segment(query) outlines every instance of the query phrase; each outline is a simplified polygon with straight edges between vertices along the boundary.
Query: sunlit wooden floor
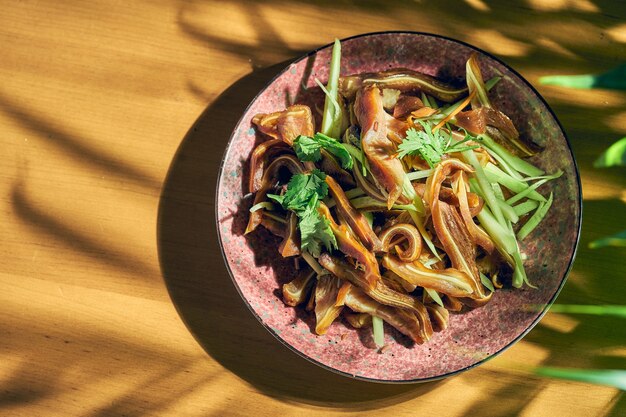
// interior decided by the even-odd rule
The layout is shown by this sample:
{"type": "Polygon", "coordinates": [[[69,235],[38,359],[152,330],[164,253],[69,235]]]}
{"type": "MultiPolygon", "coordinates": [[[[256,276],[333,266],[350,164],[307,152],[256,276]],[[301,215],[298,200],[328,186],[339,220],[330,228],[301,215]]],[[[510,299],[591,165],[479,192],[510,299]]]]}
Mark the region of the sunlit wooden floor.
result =
{"type": "Polygon", "coordinates": [[[515,371],[517,364],[626,369],[626,335],[623,319],[550,314],[516,346],[483,366],[444,381],[419,385],[380,385],[349,380],[316,367],[287,350],[258,324],[237,295],[224,267],[215,235],[213,197],[218,167],[230,131],[252,96],[290,60],[335,38],[388,29],[432,32],[463,40],[491,52],[512,66],[539,89],[556,113],[569,136],[581,170],[584,193],[584,224],[577,261],[558,302],[584,304],[623,304],[626,291],[626,251],[615,248],[588,250],[590,240],[626,229],[626,178],[624,169],[595,170],[591,162],[611,143],[626,135],[626,93],[602,90],[568,90],[538,85],[541,75],[603,72],[626,61],[626,2],[609,0],[321,1],[133,1],[5,1],[0,14],[0,217],[0,415],[33,416],[274,416],[329,415],[442,416],[626,416],[626,397],[616,389],[528,376],[515,371]]]}

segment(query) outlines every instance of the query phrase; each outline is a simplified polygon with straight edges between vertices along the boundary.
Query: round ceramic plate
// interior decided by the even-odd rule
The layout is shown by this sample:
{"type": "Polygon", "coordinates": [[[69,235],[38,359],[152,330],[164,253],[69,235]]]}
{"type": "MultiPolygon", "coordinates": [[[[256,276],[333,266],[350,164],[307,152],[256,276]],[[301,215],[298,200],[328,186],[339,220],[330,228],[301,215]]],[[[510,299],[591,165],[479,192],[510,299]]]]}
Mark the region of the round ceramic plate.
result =
{"type": "Polygon", "coordinates": [[[461,314],[451,314],[448,330],[435,334],[427,344],[411,345],[392,328],[385,326],[387,350],[380,354],[374,349],[370,329],[357,331],[337,320],[325,336],[318,336],[313,332],[314,316],[299,308],[289,307],[282,303],[280,288],[296,276],[293,259],[284,259],[276,252],[279,240],[261,227],[253,233],[244,236],[252,199],[246,198],[249,157],[255,145],[264,140],[250,122],[255,114],[277,111],[295,103],[323,106],[323,97],[313,80],[327,81],[331,44],[295,60],[269,83],[250,104],[233,132],[224,157],[218,181],[216,200],[217,227],[225,261],[234,283],[246,304],[264,327],[280,341],[305,358],[330,370],[360,379],[383,382],[412,382],[438,379],[474,367],[506,349],[526,334],[539,320],[562,288],[575,255],[581,223],[581,190],[576,164],[568,142],[560,125],[546,103],[527,81],[498,59],[468,44],[447,38],[423,33],[387,32],[356,36],[342,41],[341,74],[373,72],[396,67],[410,68],[449,81],[463,81],[465,76],[465,63],[471,53],[477,52],[484,79],[499,75],[503,78],[489,94],[497,107],[511,118],[522,135],[545,147],[544,151],[532,158],[532,162],[548,172],[563,171],[563,176],[545,186],[542,192],[554,191],[554,203],[541,225],[522,242],[522,252],[527,255],[526,268],[528,277],[538,288],[506,289],[498,290],[489,305],[461,314]]]}

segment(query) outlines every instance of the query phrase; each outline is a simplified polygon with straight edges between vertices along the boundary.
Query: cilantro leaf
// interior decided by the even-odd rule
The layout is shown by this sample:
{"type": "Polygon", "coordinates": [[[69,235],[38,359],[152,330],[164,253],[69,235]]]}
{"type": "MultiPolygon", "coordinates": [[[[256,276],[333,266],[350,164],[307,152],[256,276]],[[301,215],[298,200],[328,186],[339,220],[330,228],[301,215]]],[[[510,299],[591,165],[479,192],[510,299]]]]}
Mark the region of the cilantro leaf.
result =
{"type": "Polygon", "coordinates": [[[326,174],[317,169],[308,174],[297,174],[293,175],[287,186],[285,194],[281,195],[267,194],[268,198],[277,201],[286,209],[294,211],[298,217],[298,225],[301,237],[301,250],[306,250],[316,257],[320,255],[322,245],[331,250],[337,247],[336,239],[329,226],[328,220],[322,217],[318,212],[319,202],[328,195],[328,187],[325,181],[326,174]]]}
{"type": "Polygon", "coordinates": [[[294,149],[298,158],[302,161],[309,161],[316,162],[321,159],[321,155],[320,151],[321,145],[317,141],[310,137],[301,135],[294,140],[294,149]]]}
{"type": "Polygon", "coordinates": [[[432,132],[433,124],[427,121],[419,121],[420,124],[424,130],[419,131],[413,128],[407,130],[406,137],[398,147],[398,158],[402,158],[408,155],[420,155],[428,164],[432,168],[441,161],[443,155],[447,153],[464,151],[477,148],[479,146],[460,146],[464,143],[473,138],[466,133],[466,137],[461,141],[453,143],[452,134],[441,129],[432,132]]]}
{"type": "Polygon", "coordinates": [[[326,174],[321,171],[316,169],[310,174],[294,174],[288,184],[286,193],[280,196],[268,193],[268,197],[280,203],[286,209],[294,211],[297,213],[307,209],[309,202],[313,199],[317,201],[325,198],[328,192],[328,187],[325,181],[326,174]]]}
{"type": "Polygon", "coordinates": [[[344,145],[337,140],[320,133],[316,133],[313,138],[301,135],[294,140],[294,149],[298,158],[302,161],[311,161],[316,162],[321,159],[321,154],[320,149],[324,149],[338,158],[343,169],[351,169],[353,165],[353,161],[352,157],[344,145]]]}
{"type": "Polygon", "coordinates": [[[344,145],[337,140],[320,133],[317,133],[314,137],[323,148],[338,158],[339,158],[342,168],[347,169],[352,169],[353,163],[352,157],[344,145]]]}
{"type": "Polygon", "coordinates": [[[315,205],[312,199],[309,207],[303,213],[299,214],[299,226],[301,238],[301,250],[306,250],[315,257],[319,257],[322,245],[331,250],[337,248],[337,244],[336,239],[329,225],[329,221],[325,218],[321,216],[317,210],[318,205],[315,199],[315,205]]]}

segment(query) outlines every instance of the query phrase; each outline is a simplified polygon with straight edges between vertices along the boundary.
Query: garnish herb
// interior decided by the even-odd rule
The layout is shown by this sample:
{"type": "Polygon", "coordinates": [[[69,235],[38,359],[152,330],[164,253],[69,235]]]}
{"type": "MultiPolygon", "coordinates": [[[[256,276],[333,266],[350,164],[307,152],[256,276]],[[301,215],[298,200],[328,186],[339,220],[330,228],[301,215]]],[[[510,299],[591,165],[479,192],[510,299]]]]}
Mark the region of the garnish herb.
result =
{"type": "Polygon", "coordinates": [[[316,162],[321,159],[321,154],[320,150],[324,149],[338,158],[343,169],[352,169],[353,163],[353,159],[348,150],[344,145],[335,139],[332,138],[321,133],[316,133],[314,137],[310,137],[301,135],[296,138],[294,142],[294,149],[298,158],[302,161],[309,161],[316,162]]]}
{"type": "Polygon", "coordinates": [[[302,251],[307,251],[315,257],[319,257],[322,245],[330,250],[337,248],[337,242],[327,220],[318,213],[319,202],[328,195],[328,187],[325,181],[326,174],[316,169],[309,174],[295,174],[288,183],[286,192],[282,195],[268,194],[268,197],[280,203],[284,208],[295,212],[298,217],[302,251]]]}
{"type": "Polygon", "coordinates": [[[459,142],[454,142],[450,133],[444,130],[439,129],[434,132],[432,123],[428,121],[417,121],[422,126],[423,130],[419,131],[413,128],[407,130],[406,137],[398,147],[398,157],[402,158],[408,155],[419,155],[428,163],[431,168],[441,161],[443,155],[448,153],[457,152],[461,152],[478,148],[480,146],[461,146],[466,142],[473,139],[469,136],[459,142]]]}

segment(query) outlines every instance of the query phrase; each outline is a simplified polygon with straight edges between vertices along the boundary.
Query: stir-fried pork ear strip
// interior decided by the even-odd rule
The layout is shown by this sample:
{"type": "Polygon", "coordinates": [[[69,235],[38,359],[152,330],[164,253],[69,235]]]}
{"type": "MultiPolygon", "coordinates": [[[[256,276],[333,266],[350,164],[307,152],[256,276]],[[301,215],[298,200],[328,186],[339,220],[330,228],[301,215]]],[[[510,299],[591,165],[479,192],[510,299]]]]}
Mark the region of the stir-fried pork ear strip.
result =
{"type": "Polygon", "coordinates": [[[310,108],[304,105],[293,105],[282,111],[276,112],[269,114],[259,114],[254,117],[252,121],[262,133],[277,139],[280,139],[292,146],[294,140],[300,135],[313,136],[315,132],[314,120],[310,108]]]}
{"type": "Polygon", "coordinates": [[[405,204],[409,201],[402,196],[405,174],[402,163],[397,157],[397,146],[387,138],[387,115],[384,110],[380,90],[375,87],[368,87],[358,91],[355,102],[354,111],[361,128],[361,142],[362,148],[369,162],[371,172],[379,183],[383,185],[388,194],[387,207],[389,210],[398,199],[405,204]]]}
{"type": "Polygon", "coordinates": [[[452,102],[457,100],[468,92],[468,88],[455,88],[448,84],[444,83],[429,75],[407,69],[394,69],[375,73],[367,73],[343,77],[339,78],[339,91],[345,97],[351,101],[362,88],[371,86],[379,88],[384,88],[400,90],[401,92],[414,91],[426,93],[444,102],[452,102]]]}
{"type": "Polygon", "coordinates": [[[553,200],[537,192],[539,186],[561,174],[549,175],[519,157],[533,155],[537,147],[522,139],[512,120],[489,101],[489,92],[498,81],[498,76],[485,83],[475,54],[466,63],[466,86],[458,88],[422,73],[402,68],[340,77],[337,49],[333,51],[320,132],[316,130],[311,108],[300,103],[272,113],[256,115],[252,121],[263,140],[251,153],[248,186],[254,197],[246,234],[261,225],[282,239],[277,250],[282,257],[299,256],[311,266],[302,268],[295,279],[282,287],[283,299],[288,306],[301,306],[316,316],[315,333],[324,335],[339,316],[355,328],[372,329],[376,345],[382,347],[384,321],[418,344],[428,341],[434,332],[444,331],[455,318],[449,314],[487,305],[496,290],[510,283],[516,288],[527,282],[519,240],[527,236],[546,214],[553,200]]]}

